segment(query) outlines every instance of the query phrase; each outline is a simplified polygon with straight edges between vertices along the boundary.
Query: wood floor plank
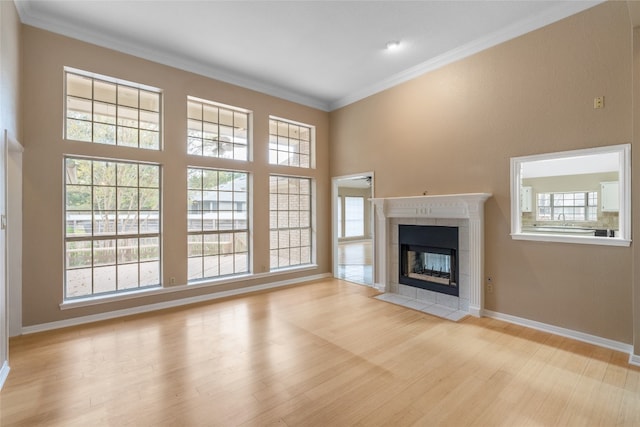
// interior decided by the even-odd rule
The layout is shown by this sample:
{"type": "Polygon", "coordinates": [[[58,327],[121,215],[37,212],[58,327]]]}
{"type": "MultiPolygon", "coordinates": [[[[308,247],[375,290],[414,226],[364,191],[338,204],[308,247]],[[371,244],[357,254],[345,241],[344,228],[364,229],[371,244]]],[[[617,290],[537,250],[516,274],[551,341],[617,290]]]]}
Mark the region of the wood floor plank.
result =
{"type": "Polygon", "coordinates": [[[575,425],[640,425],[640,369],[628,365],[626,354],[492,319],[469,317],[456,323],[374,299],[375,289],[331,279],[308,284],[14,338],[10,342],[11,373],[0,395],[0,426],[236,426],[345,426],[476,425],[480,426],[575,425]]]}

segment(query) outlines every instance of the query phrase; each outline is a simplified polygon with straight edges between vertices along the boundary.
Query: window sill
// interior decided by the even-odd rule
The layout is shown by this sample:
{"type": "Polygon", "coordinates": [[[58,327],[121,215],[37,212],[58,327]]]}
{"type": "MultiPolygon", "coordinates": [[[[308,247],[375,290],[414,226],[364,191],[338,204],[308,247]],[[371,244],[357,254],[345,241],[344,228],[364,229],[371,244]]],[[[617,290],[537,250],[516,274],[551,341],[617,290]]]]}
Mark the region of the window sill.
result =
{"type": "Polygon", "coordinates": [[[63,301],[59,306],[61,310],[73,309],[110,303],[138,298],[171,293],[180,292],[196,288],[212,287],[263,278],[279,276],[289,273],[316,270],[319,266],[315,264],[308,264],[303,266],[290,267],[268,272],[252,274],[246,274],[235,276],[230,276],[218,279],[206,279],[195,282],[191,282],[185,285],[175,285],[168,287],[154,287],[125,293],[96,296],[63,301]]]}
{"type": "Polygon", "coordinates": [[[618,237],[605,237],[583,236],[575,236],[555,234],[549,234],[537,232],[535,233],[512,233],[511,236],[513,240],[523,240],[545,242],[570,243],[595,245],[612,246],[627,247],[631,245],[631,240],[618,237]]]}

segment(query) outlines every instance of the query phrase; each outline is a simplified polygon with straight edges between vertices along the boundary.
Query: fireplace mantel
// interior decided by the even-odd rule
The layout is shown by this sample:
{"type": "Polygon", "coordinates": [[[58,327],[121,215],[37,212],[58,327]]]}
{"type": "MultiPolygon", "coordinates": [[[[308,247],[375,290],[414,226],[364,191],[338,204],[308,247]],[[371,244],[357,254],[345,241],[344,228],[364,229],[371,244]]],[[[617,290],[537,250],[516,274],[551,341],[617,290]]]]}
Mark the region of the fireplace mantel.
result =
{"type": "Polygon", "coordinates": [[[484,202],[493,195],[489,193],[469,193],[461,194],[403,197],[376,198],[370,199],[375,207],[376,225],[376,245],[375,286],[382,291],[389,291],[391,258],[390,253],[391,236],[390,219],[406,220],[409,225],[421,219],[444,219],[464,220],[469,224],[469,313],[478,317],[482,316],[484,302],[482,280],[483,276],[484,230],[484,202]]]}

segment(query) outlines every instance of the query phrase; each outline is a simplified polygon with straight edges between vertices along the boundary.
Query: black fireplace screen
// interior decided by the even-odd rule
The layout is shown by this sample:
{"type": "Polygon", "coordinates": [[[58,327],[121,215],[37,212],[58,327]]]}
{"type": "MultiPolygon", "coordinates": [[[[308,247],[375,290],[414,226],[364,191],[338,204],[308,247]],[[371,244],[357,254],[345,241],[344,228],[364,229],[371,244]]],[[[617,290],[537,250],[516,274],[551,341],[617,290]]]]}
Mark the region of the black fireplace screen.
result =
{"type": "Polygon", "coordinates": [[[458,296],[458,264],[457,260],[458,242],[458,227],[425,226],[401,225],[399,231],[400,266],[399,271],[399,283],[446,294],[458,296]]]}

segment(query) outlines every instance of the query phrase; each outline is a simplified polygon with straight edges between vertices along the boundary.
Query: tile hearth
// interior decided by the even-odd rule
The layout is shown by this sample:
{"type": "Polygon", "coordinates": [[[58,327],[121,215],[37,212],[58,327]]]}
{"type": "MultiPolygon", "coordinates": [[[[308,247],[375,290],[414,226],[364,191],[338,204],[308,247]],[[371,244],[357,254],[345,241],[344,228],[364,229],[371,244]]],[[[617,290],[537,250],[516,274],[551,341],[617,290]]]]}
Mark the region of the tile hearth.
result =
{"type": "Polygon", "coordinates": [[[375,297],[376,299],[426,313],[432,315],[457,322],[458,321],[469,315],[469,313],[461,310],[456,309],[446,306],[434,303],[430,303],[421,299],[416,299],[402,295],[390,293],[385,293],[375,297]]]}

